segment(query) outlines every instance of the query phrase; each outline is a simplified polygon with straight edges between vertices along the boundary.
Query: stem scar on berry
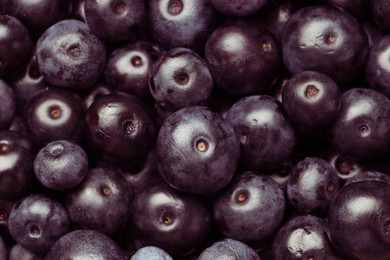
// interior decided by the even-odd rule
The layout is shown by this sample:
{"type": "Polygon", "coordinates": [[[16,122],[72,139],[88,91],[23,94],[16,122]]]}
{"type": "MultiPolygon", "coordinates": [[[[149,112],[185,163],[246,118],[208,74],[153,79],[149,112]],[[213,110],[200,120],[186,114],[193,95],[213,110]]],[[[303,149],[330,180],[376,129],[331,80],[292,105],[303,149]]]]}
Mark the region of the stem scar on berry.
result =
{"type": "Polygon", "coordinates": [[[177,0],[170,0],[168,4],[168,13],[172,15],[177,15],[181,13],[183,9],[183,3],[181,1],[177,0]]]}
{"type": "Polygon", "coordinates": [[[325,35],[325,43],[329,45],[334,44],[336,42],[337,38],[336,34],[332,32],[325,35]]]}
{"type": "Polygon", "coordinates": [[[42,232],[40,228],[36,225],[32,225],[29,230],[30,235],[33,237],[38,237],[40,236],[42,232]]]}
{"type": "Polygon", "coordinates": [[[73,57],[79,57],[81,54],[81,50],[78,44],[72,44],[67,50],[69,54],[73,57]]]}
{"type": "Polygon", "coordinates": [[[10,145],[6,142],[1,142],[0,145],[0,152],[4,153],[8,151],[10,147],[10,145]]]}
{"type": "Polygon", "coordinates": [[[272,43],[269,41],[265,41],[267,42],[263,42],[262,45],[262,50],[265,52],[271,52],[273,48],[272,47],[272,43]]]}
{"type": "Polygon", "coordinates": [[[243,190],[238,192],[237,193],[235,196],[235,202],[240,203],[242,203],[248,200],[249,195],[247,191],[243,190]]]}
{"type": "Polygon", "coordinates": [[[105,197],[109,196],[111,194],[111,190],[110,187],[109,187],[106,185],[102,185],[100,189],[101,194],[105,197]]]}
{"type": "Polygon", "coordinates": [[[174,217],[172,213],[170,212],[165,212],[161,218],[161,220],[163,224],[168,226],[169,225],[173,224],[174,220],[174,217]]]}
{"type": "Polygon", "coordinates": [[[318,96],[318,95],[320,91],[319,87],[318,89],[314,84],[310,84],[306,86],[304,94],[307,99],[313,99],[318,96]]]}
{"type": "Polygon", "coordinates": [[[8,219],[8,213],[6,211],[2,210],[0,210],[0,223],[2,222],[6,222],[8,219]]]}
{"type": "Polygon", "coordinates": [[[49,116],[53,119],[57,119],[61,117],[62,113],[61,109],[59,108],[61,107],[55,106],[51,106],[49,109],[49,116]]]}
{"type": "Polygon", "coordinates": [[[196,149],[201,152],[206,152],[208,149],[209,145],[207,141],[203,139],[200,139],[196,141],[196,149]]]}
{"type": "Polygon", "coordinates": [[[135,67],[141,67],[143,65],[143,61],[141,57],[137,55],[137,56],[132,57],[131,60],[131,64],[135,67]]]}
{"type": "Polygon", "coordinates": [[[114,8],[114,13],[119,15],[124,13],[126,10],[126,6],[123,2],[119,2],[121,3],[116,4],[114,8]]]}
{"type": "Polygon", "coordinates": [[[389,219],[385,221],[383,225],[384,233],[385,235],[389,235],[390,237],[390,219],[389,219]]]}

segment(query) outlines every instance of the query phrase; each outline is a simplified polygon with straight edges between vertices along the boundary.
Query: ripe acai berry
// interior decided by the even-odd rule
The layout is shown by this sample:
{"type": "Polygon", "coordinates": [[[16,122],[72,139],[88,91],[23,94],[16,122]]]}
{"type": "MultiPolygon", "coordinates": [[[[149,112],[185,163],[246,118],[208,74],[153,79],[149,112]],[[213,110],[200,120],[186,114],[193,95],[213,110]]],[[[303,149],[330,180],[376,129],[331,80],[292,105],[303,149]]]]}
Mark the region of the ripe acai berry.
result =
{"type": "Polygon", "coordinates": [[[328,214],[330,240],[339,253],[346,258],[351,259],[389,259],[390,255],[390,193],[389,184],[384,182],[367,180],[369,181],[365,181],[352,183],[343,187],[337,194],[330,206],[328,214]],[[359,238],[358,242],[355,240],[359,238]]]}
{"type": "Polygon", "coordinates": [[[75,188],[68,192],[65,203],[65,207],[74,226],[80,229],[92,229],[98,231],[107,235],[112,236],[118,232],[127,222],[130,216],[130,202],[132,198],[132,191],[123,177],[118,172],[105,168],[91,168],[82,182],[75,188]]]}
{"type": "Polygon", "coordinates": [[[88,157],[85,151],[78,145],[66,140],[58,140],[49,143],[42,148],[37,154],[34,161],[34,171],[37,178],[41,184],[51,189],[58,190],[65,190],[73,188],[79,184],[84,178],[87,173],[88,165],[88,157]]]}
{"type": "Polygon", "coordinates": [[[13,131],[3,130],[0,133],[0,183],[3,183],[0,187],[0,199],[12,200],[20,198],[26,195],[32,187],[34,174],[33,168],[33,164],[35,156],[35,151],[34,146],[30,139],[13,131]]]}
{"type": "Polygon", "coordinates": [[[254,14],[258,11],[265,5],[267,4],[268,0],[249,0],[251,1],[245,0],[234,1],[218,0],[211,0],[211,2],[216,10],[223,14],[227,16],[242,17],[248,16],[254,14]]]}
{"type": "Polygon", "coordinates": [[[226,119],[233,127],[240,141],[241,149],[240,164],[248,168],[258,170],[268,170],[276,167],[288,158],[292,153],[296,143],[296,136],[295,131],[289,118],[286,114],[280,102],[271,96],[261,95],[243,97],[232,105],[227,114],[226,119]]]}
{"type": "Polygon", "coordinates": [[[217,18],[217,14],[209,0],[200,0],[196,1],[190,0],[152,0],[148,2],[148,22],[149,32],[153,40],[168,49],[175,47],[185,47],[195,49],[201,49],[203,46],[206,39],[214,27],[217,18]]]}
{"type": "Polygon", "coordinates": [[[35,51],[40,71],[45,80],[54,86],[75,89],[84,89],[93,85],[99,78],[104,68],[106,56],[106,48],[102,41],[94,34],[90,30],[87,24],[78,20],[70,19],[59,21],[50,27],[42,34],[37,42],[35,51]]]}
{"type": "Polygon", "coordinates": [[[324,74],[312,71],[305,71],[298,73],[288,80],[282,91],[282,103],[284,108],[291,119],[293,121],[301,128],[310,128],[326,126],[327,125],[334,120],[338,113],[341,105],[340,91],[338,86],[331,77],[324,74]]]}
{"type": "Polygon", "coordinates": [[[150,91],[157,104],[167,110],[174,111],[185,107],[199,105],[204,105],[210,96],[213,88],[213,79],[206,63],[195,51],[187,48],[172,48],[161,56],[153,65],[150,71],[149,82],[150,91]]]}
{"type": "Polygon", "coordinates": [[[0,15],[0,28],[1,32],[0,37],[0,78],[7,79],[11,78],[17,75],[23,71],[29,60],[34,48],[33,42],[29,33],[25,25],[21,23],[18,19],[13,16],[7,15],[0,15]]]}
{"type": "Polygon", "coordinates": [[[103,1],[85,0],[85,4],[84,9],[86,21],[92,32],[100,38],[107,42],[127,41],[130,39],[134,39],[137,34],[144,26],[144,22],[146,14],[146,7],[145,1],[139,0],[107,0],[103,1]]]}
{"type": "Polygon", "coordinates": [[[322,218],[311,215],[301,215],[303,216],[298,216],[291,219],[280,228],[273,242],[272,251],[273,259],[332,259],[336,260],[341,258],[333,248],[333,247],[328,236],[329,231],[328,230],[327,222],[322,218]]]}
{"type": "Polygon", "coordinates": [[[104,74],[104,78],[112,88],[134,95],[142,99],[151,100],[151,94],[149,88],[149,72],[153,64],[160,55],[161,50],[157,44],[152,44],[148,42],[143,42],[139,41],[116,49],[109,55],[105,68],[104,74]]]}
{"type": "Polygon", "coordinates": [[[89,145],[96,155],[108,161],[121,164],[130,164],[145,158],[154,145],[156,131],[154,122],[148,105],[132,95],[122,92],[114,92],[103,96],[94,101],[88,109],[86,116],[87,130],[87,137],[89,141],[89,145]]]}
{"type": "Polygon", "coordinates": [[[195,251],[201,244],[205,242],[211,231],[212,225],[212,218],[210,210],[204,202],[198,197],[194,195],[178,191],[168,185],[163,181],[156,181],[145,185],[142,190],[138,191],[131,205],[133,212],[131,220],[132,225],[129,230],[130,234],[134,233],[140,241],[142,245],[153,245],[162,249],[174,258],[184,257],[195,251]]]}
{"type": "Polygon", "coordinates": [[[2,129],[6,128],[13,118],[16,110],[16,100],[15,95],[13,90],[5,81],[1,80],[0,81],[0,129],[2,129]]]}
{"type": "Polygon", "coordinates": [[[53,245],[48,252],[44,260],[69,259],[102,259],[121,260],[126,259],[123,252],[116,242],[107,236],[95,230],[74,230],[59,238],[53,245]]]}
{"type": "Polygon", "coordinates": [[[229,20],[214,30],[212,34],[208,37],[205,48],[205,57],[215,82],[221,89],[230,94],[240,96],[244,96],[263,93],[271,88],[279,76],[282,59],[280,49],[271,33],[260,24],[248,19],[241,19],[237,20],[229,20]]]}
{"type": "Polygon", "coordinates": [[[267,176],[262,176],[258,173],[254,172],[245,172],[235,178],[229,186],[220,193],[213,204],[213,210],[214,220],[219,231],[226,237],[238,240],[244,242],[263,242],[271,237],[281,224],[286,204],[285,196],[282,190],[274,180],[267,176]]]}
{"type": "Polygon", "coordinates": [[[80,97],[75,93],[69,90],[57,88],[48,88],[36,94],[26,105],[23,112],[23,116],[25,127],[30,139],[39,146],[42,147],[48,143],[57,140],[66,140],[78,143],[82,142],[85,129],[84,117],[85,113],[85,107],[80,97]]]}
{"type": "Polygon", "coordinates": [[[68,14],[72,7],[70,1],[62,0],[44,0],[30,1],[8,0],[4,0],[0,5],[4,4],[4,13],[13,16],[20,20],[25,26],[27,26],[31,34],[35,37],[43,33],[43,31],[55,23],[64,19],[68,18],[68,14]]]}
{"type": "Polygon", "coordinates": [[[284,63],[289,72],[293,74],[306,70],[314,70],[325,74],[329,76],[339,83],[344,83],[353,79],[363,67],[368,51],[368,39],[360,24],[351,16],[347,13],[334,7],[323,5],[316,5],[304,7],[294,13],[286,24],[282,42],[282,46],[284,63]]]}
{"type": "Polygon", "coordinates": [[[33,194],[24,198],[20,202],[16,203],[10,214],[9,223],[10,231],[13,238],[21,245],[32,252],[40,254],[45,254],[58,239],[70,231],[70,220],[67,212],[63,206],[56,200],[47,196],[39,194],[33,194]]]}
{"type": "Polygon", "coordinates": [[[237,240],[226,238],[216,242],[209,247],[204,250],[199,256],[198,260],[221,259],[237,259],[256,260],[260,260],[259,255],[250,247],[246,244],[237,240]]]}
{"type": "Polygon", "coordinates": [[[158,135],[156,151],[159,171],[166,182],[176,189],[197,194],[202,194],[207,195],[219,191],[229,183],[236,171],[239,159],[240,150],[239,141],[232,126],[221,118],[219,115],[205,107],[197,106],[184,108],[174,113],[173,113],[163,122],[158,135]]]}
{"type": "Polygon", "coordinates": [[[107,259],[247,260],[319,259],[390,260],[390,188],[390,9],[389,0],[44,0],[0,0],[0,259],[18,260],[107,259]]]}
{"type": "Polygon", "coordinates": [[[331,134],[331,141],[336,150],[344,155],[359,159],[369,159],[384,153],[390,148],[390,119],[389,114],[390,110],[390,101],[385,95],[373,90],[364,88],[353,88],[343,93],[341,97],[341,106],[340,111],[332,125],[331,134]]]}
{"type": "Polygon", "coordinates": [[[146,259],[153,260],[173,260],[171,256],[168,253],[161,249],[157,247],[153,246],[147,246],[140,248],[133,256],[132,254],[131,260],[142,260],[146,259]]]}
{"type": "Polygon", "coordinates": [[[307,157],[296,165],[290,173],[287,185],[287,195],[290,202],[296,210],[302,213],[321,214],[326,213],[329,205],[336,194],[340,186],[339,178],[335,169],[326,161],[315,157],[307,157]]]}

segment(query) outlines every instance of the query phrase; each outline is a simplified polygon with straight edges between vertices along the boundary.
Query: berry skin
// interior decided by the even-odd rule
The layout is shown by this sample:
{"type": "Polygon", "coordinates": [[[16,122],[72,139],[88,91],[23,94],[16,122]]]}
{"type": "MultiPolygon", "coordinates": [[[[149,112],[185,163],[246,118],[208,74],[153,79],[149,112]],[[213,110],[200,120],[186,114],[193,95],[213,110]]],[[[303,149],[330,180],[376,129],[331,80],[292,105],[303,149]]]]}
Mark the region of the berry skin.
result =
{"type": "Polygon", "coordinates": [[[0,259],[7,259],[7,255],[8,255],[7,249],[4,241],[2,237],[0,235],[0,259]]]}
{"type": "Polygon", "coordinates": [[[42,33],[49,27],[55,23],[64,19],[68,18],[71,8],[71,1],[63,0],[43,0],[31,1],[9,0],[4,0],[4,12],[9,15],[13,16],[19,19],[23,24],[27,26],[31,34],[34,38],[42,33]]]}
{"type": "MultiPolygon", "coordinates": [[[[10,250],[9,252],[9,256],[8,260],[18,260],[22,259],[31,260],[42,260],[44,259],[44,255],[38,254],[36,254],[30,251],[23,247],[19,244],[15,244],[10,250]]],[[[5,258],[0,258],[3,259],[7,259],[5,258]]]]}
{"type": "Polygon", "coordinates": [[[378,181],[390,184],[390,175],[389,175],[385,173],[374,171],[363,171],[355,175],[350,178],[345,182],[344,186],[353,183],[365,181],[378,181]]]}
{"type": "Polygon", "coordinates": [[[374,42],[369,52],[368,58],[366,64],[365,73],[365,77],[370,87],[371,88],[380,92],[384,94],[388,97],[390,97],[390,86],[389,88],[390,80],[390,72],[389,74],[390,63],[388,60],[390,57],[390,36],[384,36],[377,40],[379,41],[374,42]]]}
{"type": "Polygon", "coordinates": [[[372,17],[376,25],[380,28],[386,32],[390,32],[390,19],[388,15],[390,11],[390,8],[387,1],[385,0],[378,0],[374,1],[370,1],[370,8],[372,17]]]}
{"type": "Polygon", "coordinates": [[[23,114],[24,108],[28,102],[33,96],[42,90],[48,88],[48,84],[43,78],[39,70],[36,57],[34,54],[31,58],[24,71],[24,73],[22,73],[17,77],[10,81],[10,85],[14,91],[16,104],[16,112],[19,114],[23,114]]]}
{"type": "Polygon", "coordinates": [[[85,4],[84,9],[86,21],[91,29],[92,32],[100,38],[107,42],[125,42],[135,38],[140,31],[142,29],[146,14],[146,5],[144,0],[109,0],[103,1],[85,0],[85,4]]]}

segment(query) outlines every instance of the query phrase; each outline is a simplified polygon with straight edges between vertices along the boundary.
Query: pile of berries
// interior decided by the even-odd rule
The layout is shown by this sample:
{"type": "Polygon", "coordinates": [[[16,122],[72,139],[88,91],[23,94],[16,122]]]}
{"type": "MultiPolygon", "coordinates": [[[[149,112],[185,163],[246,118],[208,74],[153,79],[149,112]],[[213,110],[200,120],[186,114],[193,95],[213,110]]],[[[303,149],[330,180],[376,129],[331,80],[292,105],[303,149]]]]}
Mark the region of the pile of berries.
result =
{"type": "Polygon", "coordinates": [[[36,0],[0,0],[0,260],[41,259],[105,259],[109,260],[142,259],[243,259],[328,259],[389,260],[390,253],[390,2],[384,0],[36,0]]]}

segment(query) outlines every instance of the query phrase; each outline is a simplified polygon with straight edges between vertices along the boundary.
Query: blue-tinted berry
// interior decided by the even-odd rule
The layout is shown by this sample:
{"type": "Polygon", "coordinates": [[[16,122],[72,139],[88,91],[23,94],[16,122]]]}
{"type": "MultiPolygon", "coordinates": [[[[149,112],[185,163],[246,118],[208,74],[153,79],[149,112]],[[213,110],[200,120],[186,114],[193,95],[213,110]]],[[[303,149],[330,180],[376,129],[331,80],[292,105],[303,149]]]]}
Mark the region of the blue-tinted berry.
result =
{"type": "Polygon", "coordinates": [[[75,230],[66,234],[57,240],[46,255],[45,260],[72,259],[100,259],[121,260],[125,259],[125,255],[117,243],[107,236],[94,230],[75,230]]]}
{"type": "Polygon", "coordinates": [[[105,168],[94,168],[89,170],[87,175],[81,184],[67,193],[65,207],[74,226],[80,229],[93,229],[110,236],[115,234],[127,224],[131,212],[130,205],[132,197],[132,191],[123,177],[118,172],[105,168]]]}
{"type": "Polygon", "coordinates": [[[9,124],[13,118],[16,110],[16,100],[15,95],[13,89],[5,82],[6,81],[0,80],[0,129],[5,129],[9,124]]]}
{"type": "Polygon", "coordinates": [[[286,201],[285,196],[282,190],[277,183],[267,176],[262,176],[258,175],[254,172],[246,172],[237,177],[230,185],[217,196],[216,200],[213,204],[213,212],[216,225],[219,231],[226,237],[246,242],[256,242],[265,241],[271,237],[278,229],[282,222],[284,211],[285,213],[286,201]]]}
{"type": "Polygon", "coordinates": [[[227,238],[216,242],[207,248],[199,255],[198,260],[225,259],[235,259],[256,260],[260,260],[260,256],[250,247],[246,244],[237,240],[227,238]]]}
{"type": "Polygon", "coordinates": [[[76,144],[65,140],[57,140],[49,143],[42,148],[37,154],[34,161],[34,171],[37,178],[43,185],[51,189],[60,190],[68,190],[78,185],[84,178],[87,173],[88,167],[88,157],[83,148],[76,144]]]}
{"type": "Polygon", "coordinates": [[[168,184],[177,189],[182,191],[205,195],[214,193],[220,190],[229,183],[236,171],[240,154],[239,141],[232,126],[221,118],[218,114],[205,107],[196,106],[181,109],[171,114],[163,123],[160,129],[157,141],[157,153],[158,167],[161,174],[168,184]]]}
{"type": "Polygon", "coordinates": [[[15,205],[11,212],[9,219],[9,226],[12,237],[22,246],[34,253],[42,254],[46,253],[55,242],[62,236],[70,231],[70,221],[67,212],[63,206],[58,202],[56,200],[45,195],[37,194],[32,194],[25,198],[15,205]]]}
{"type": "Polygon", "coordinates": [[[76,89],[84,89],[89,87],[96,83],[103,71],[106,57],[106,51],[105,46],[101,40],[91,32],[87,24],[77,20],[70,19],[68,20],[63,20],[51,26],[42,34],[37,43],[35,52],[37,57],[40,72],[46,81],[55,86],[60,87],[76,89]]]}

